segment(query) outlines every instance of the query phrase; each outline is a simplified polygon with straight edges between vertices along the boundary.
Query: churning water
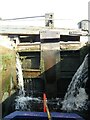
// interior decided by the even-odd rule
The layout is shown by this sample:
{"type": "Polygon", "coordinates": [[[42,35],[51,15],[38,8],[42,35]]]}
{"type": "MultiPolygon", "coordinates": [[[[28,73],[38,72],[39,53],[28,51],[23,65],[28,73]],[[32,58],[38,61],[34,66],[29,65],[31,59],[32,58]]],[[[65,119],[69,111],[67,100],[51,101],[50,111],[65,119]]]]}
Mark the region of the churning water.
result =
{"type": "MultiPolygon", "coordinates": [[[[62,110],[69,111],[76,110],[80,111],[83,110],[87,110],[88,100],[88,96],[85,90],[85,86],[88,79],[88,56],[87,54],[83,62],[73,77],[71,82],[69,86],[68,87],[67,92],[65,96],[63,102],[60,97],[59,99],[58,97],[58,99],[56,98],[55,102],[53,102],[54,100],[48,101],[46,102],[50,105],[51,103],[51,106],[55,107],[54,110],[60,109],[62,110]],[[61,109],[61,105],[62,103],[62,107],[61,109]]],[[[37,111],[37,108],[42,110],[43,108],[43,102],[42,98],[38,97],[40,98],[35,98],[31,95],[32,96],[25,96],[24,85],[23,81],[23,77],[21,63],[19,59],[19,57],[17,54],[17,70],[18,82],[21,89],[19,90],[19,94],[16,98],[15,103],[15,110],[28,111],[32,111],[36,109],[37,111]]],[[[53,110],[53,109],[54,108],[50,109],[53,110]]]]}
{"type": "Polygon", "coordinates": [[[71,82],[69,86],[68,87],[67,92],[64,98],[64,101],[62,103],[62,110],[69,111],[76,110],[80,111],[83,110],[87,110],[88,100],[88,96],[85,90],[85,86],[88,79],[88,54],[87,54],[84,59],[83,63],[81,65],[78,69],[74,76],[73,77],[71,82]]]}
{"type": "Polygon", "coordinates": [[[27,96],[25,96],[24,83],[23,78],[22,67],[21,62],[19,56],[19,54],[17,54],[16,57],[16,62],[17,76],[18,81],[19,91],[18,95],[15,100],[15,110],[29,110],[30,111],[31,110],[32,102],[32,101],[35,102],[36,101],[38,103],[42,102],[41,101],[41,99],[39,98],[33,98],[31,94],[31,97],[27,96]]]}
{"type": "Polygon", "coordinates": [[[32,111],[34,109],[36,108],[34,108],[36,103],[39,104],[43,101],[39,98],[35,98],[27,96],[17,96],[16,100],[16,104],[15,108],[16,110],[27,111],[32,111]]]}

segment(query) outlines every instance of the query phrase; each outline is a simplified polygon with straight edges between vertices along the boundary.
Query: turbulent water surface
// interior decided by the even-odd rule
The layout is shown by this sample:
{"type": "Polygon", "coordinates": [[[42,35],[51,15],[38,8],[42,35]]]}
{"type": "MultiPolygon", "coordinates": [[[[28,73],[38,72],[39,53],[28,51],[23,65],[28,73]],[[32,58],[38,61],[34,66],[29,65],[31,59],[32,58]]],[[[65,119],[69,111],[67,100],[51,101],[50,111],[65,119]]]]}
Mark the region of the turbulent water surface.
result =
{"type": "Polygon", "coordinates": [[[19,58],[19,54],[17,54],[16,59],[16,63],[17,73],[17,77],[19,89],[18,96],[16,96],[15,103],[15,110],[23,110],[21,111],[26,110],[32,111],[31,110],[32,104],[35,103],[40,103],[41,101],[41,99],[39,98],[33,98],[31,94],[31,96],[25,96],[24,84],[23,79],[23,74],[22,69],[21,62],[19,58]]]}
{"type": "MultiPolygon", "coordinates": [[[[88,79],[88,56],[87,54],[83,62],[76,72],[72,79],[72,80],[69,86],[68,87],[66,94],[63,101],[59,98],[53,99],[49,101],[49,100],[47,101],[50,109],[50,111],[59,109],[67,111],[77,110],[79,111],[83,110],[87,110],[88,96],[85,90],[85,86],[88,79]],[[62,104],[62,109],[61,106],[61,102],[62,104]],[[49,106],[54,106],[52,107],[49,106]]],[[[25,96],[24,86],[23,81],[23,77],[21,64],[18,55],[17,57],[17,71],[19,86],[21,86],[19,91],[19,95],[16,97],[15,104],[15,110],[30,111],[35,110],[33,111],[41,110],[42,112],[43,108],[43,102],[42,98],[38,97],[40,98],[35,98],[31,95],[32,96],[25,96]]]]}
{"type": "Polygon", "coordinates": [[[70,111],[72,110],[76,110],[80,111],[83,110],[87,110],[88,96],[85,90],[85,86],[88,79],[88,55],[86,55],[84,60],[80,67],[79,67],[77,71],[73,77],[71,82],[69,86],[68,87],[67,92],[64,98],[64,101],[62,103],[62,110],[70,111]]]}

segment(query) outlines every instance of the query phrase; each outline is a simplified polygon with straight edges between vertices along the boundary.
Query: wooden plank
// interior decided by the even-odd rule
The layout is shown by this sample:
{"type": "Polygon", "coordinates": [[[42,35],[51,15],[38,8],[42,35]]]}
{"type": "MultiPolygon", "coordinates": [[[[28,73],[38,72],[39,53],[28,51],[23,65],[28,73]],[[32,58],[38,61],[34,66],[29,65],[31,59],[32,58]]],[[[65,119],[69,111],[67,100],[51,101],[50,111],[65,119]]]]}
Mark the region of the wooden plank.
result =
{"type": "Polygon", "coordinates": [[[39,70],[35,69],[37,70],[33,69],[34,70],[29,69],[25,69],[24,68],[23,73],[24,78],[39,78],[41,73],[42,72],[38,69],[39,70]]]}
{"type": "Polygon", "coordinates": [[[40,51],[40,43],[38,44],[31,44],[33,43],[29,44],[31,43],[27,44],[23,43],[25,44],[21,44],[17,45],[16,49],[18,52],[22,52],[26,51],[24,52],[31,51],[29,52],[34,51],[32,52],[36,51],[40,51]]]}

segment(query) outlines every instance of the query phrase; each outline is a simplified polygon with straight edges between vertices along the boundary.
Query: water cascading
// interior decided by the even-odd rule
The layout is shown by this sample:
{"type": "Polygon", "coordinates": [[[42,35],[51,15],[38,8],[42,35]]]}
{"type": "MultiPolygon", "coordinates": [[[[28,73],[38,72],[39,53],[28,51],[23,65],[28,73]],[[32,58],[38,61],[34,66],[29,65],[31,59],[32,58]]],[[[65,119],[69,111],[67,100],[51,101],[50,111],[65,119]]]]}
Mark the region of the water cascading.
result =
{"type": "Polygon", "coordinates": [[[26,110],[31,111],[31,107],[34,101],[35,102],[40,103],[41,101],[41,99],[39,98],[34,98],[31,93],[31,96],[26,96],[25,93],[24,86],[23,75],[21,61],[19,57],[19,55],[17,52],[16,59],[16,63],[17,77],[18,82],[19,90],[18,96],[16,96],[15,103],[15,110],[21,110],[21,111],[25,110],[28,111],[26,110]]]}
{"type": "Polygon", "coordinates": [[[24,87],[23,76],[21,64],[21,62],[19,58],[19,54],[17,52],[16,59],[16,65],[17,75],[19,90],[20,88],[23,92],[24,91],[24,87]]]}
{"type": "Polygon", "coordinates": [[[85,90],[87,79],[88,81],[88,53],[85,57],[83,62],[76,72],[72,79],[72,80],[68,87],[67,92],[62,103],[62,110],[69,111],[78,110],[76,111],[87,110],[88,108],[88,96],[85,90]]]}
{"type": "MultiPolygon", "coordinates": [[[[88,101],[88,96],[85,90],[85,86],[88,79],[88,56],[87,54],[83,62],[73,77],[71,82],[69,86],[68,87],[67,92],[65,96],[63,101],[62,102],[62,108],[60,109],[67,111],[78,110],[78,111],[82,110],[87,109],[88,101]]],[[[21,62],[19,58],[19,54],[17,57],[17,70],[18,82],[21,89],[19,90],[19,94],[16,98],[15,103],[16,103],[15,108],[15,110],[19,110],[24,111],[24,110],[28,111],[32,111],[34,109],[32,109],[35,104],[37,105],[38,103],[42,106],[43,102],[41,98],[40,97],[38,98],[34,98],[31,93],[31,96],[26,96],[25,93],[24,89],[23,76],[21,64],[21,62]]],[[[59,107],[61,105],[61,100],[59,101],[58,99],[57,103],[57,107],[59,107]],[[59,102],[60,104],[58,104],[59,102]]]]}

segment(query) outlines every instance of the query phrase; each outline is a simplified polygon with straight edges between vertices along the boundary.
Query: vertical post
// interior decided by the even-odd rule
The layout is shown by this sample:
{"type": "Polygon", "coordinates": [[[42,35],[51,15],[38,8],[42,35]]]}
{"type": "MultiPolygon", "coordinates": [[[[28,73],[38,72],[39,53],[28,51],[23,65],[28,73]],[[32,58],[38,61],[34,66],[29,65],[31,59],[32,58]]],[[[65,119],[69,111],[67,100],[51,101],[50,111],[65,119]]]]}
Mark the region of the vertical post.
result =
{"type": "Polygon", "coordinates": [[[46,95],[47,94],[43,93],[43,101],[44,99],[43,107],[43,111],[46,112],[46,103],[45,105],[46,101],[46,95]]]}
{"type": "Polygon", "coordinates": [[[88,28],[89,33],[88,40],[88,44],[90,44],[90,0],[88,3],[88,21],[89,19],[88,28]]]}
{"type": "Polygon", "coordinates": [[[46,13],[45,16],[45,26],[51,28],[55,27],[54,26],[54,22],[53,20],[54,14],[52,13],[46,13]]]}
{"type": "Polygon", "coordinates": [[[46,94],[44,92],[43,94],[44,106],[44,112],[47,112],[48,120],[51,120],[51,116],[47,103],[46,98],[46,94]]]}

